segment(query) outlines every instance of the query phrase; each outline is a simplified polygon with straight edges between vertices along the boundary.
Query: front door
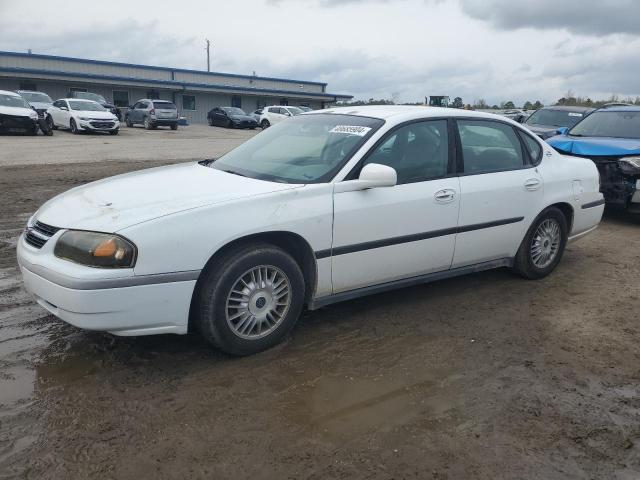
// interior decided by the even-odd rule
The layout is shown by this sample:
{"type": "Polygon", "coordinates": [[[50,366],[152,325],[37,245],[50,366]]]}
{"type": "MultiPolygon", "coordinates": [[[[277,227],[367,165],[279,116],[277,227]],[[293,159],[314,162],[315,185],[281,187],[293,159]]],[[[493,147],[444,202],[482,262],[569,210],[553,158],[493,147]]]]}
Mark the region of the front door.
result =
{"type": "Polygon", "coordinates": [[[397,186],[334,194],[334,232],[332,254],[332,277],[334,293],[360,288],[433,272],[450,269],[453,256],[459,207],[459,179],[454,173],[454,159],[451,153],[447,119],[408,123],[393,130],[376,145],[357,169],[368,163],[384,164],[395,168],[398,177],[397,186]]]}
{"type": "Polygon", "coordinates": [[[526,232],[528,226],[542,209],[544,198],[543,180],[515,129],[504,122],[481,120],[457,120],[463,160],[463,173],[460,178],[461,195],[459,229],[457,237],[453,267],[461,266],[501,259],[513,258],[526,232]]]}

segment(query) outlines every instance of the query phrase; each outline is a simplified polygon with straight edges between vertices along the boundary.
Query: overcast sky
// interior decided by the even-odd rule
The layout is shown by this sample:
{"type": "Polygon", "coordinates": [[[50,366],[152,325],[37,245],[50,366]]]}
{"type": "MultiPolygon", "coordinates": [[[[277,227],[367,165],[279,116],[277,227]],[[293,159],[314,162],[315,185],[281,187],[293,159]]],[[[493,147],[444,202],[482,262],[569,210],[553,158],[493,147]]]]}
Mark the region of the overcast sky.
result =
{"type": "Polygon", "coordinates": [[[205,37],[212,39],[212,70],[325,81],[330,92],[347,93],[359,98],[391,98],[397,101],[422,101],[425,95],[461,96],[467,104],[482,97],[490,104],[508,100],[554,102],[570,89],[577,94],[597,98],[640,95],[640,0],[339,0],[123,1],[96,2],[17,0],[0,0],[0,50],[25,51],[30,48],[38,53],[206,70],[205,37]]]}

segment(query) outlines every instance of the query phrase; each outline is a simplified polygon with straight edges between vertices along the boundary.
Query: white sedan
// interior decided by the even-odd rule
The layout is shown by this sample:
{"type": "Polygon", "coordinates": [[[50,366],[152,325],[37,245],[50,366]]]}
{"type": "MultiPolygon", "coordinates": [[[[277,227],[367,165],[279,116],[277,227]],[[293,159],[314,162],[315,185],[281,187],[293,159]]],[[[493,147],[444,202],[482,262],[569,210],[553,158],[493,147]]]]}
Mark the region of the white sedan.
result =
{"type": "Polygon", "coordinates": [[[123,335],[199,332],[214,345],[235,355],[251,354],[273,346],[291,330],[305,306],[310,309],[390,289],[500,267],[508,267],[526,278],[543,278],[557,268],[566,244],[596,229],[605,208],[597,169],[591,160],[563,156],[515,122],[495,115],[456,110],[415,107],[351,107],[301,115],[268,129],[217,160],[156,168],[114,177],[73,189],[47,202],[33,215],[18,243],[18,258],[25,286],[45,309],[77,327],[123,335]]]}
{"type": "Polygon", "coordinates": [[[107,132],[113,135],[118,135],[120,125],[116,116],[97,102],[90,100],[68,98],[56,100],[47,110],[46,117],[49,126],[53,129],[60,128],[69,129],[72,133],[76,134],[82,131],[96,131],[107,132]]]}
{"type": "Polygon", "coordinates": [[[262,129],[265,129],[291,117],[304,113],[304,111],[297,107],[291,106],[267,106],[262,109],[259,120],[259,124],[262,129]]]}

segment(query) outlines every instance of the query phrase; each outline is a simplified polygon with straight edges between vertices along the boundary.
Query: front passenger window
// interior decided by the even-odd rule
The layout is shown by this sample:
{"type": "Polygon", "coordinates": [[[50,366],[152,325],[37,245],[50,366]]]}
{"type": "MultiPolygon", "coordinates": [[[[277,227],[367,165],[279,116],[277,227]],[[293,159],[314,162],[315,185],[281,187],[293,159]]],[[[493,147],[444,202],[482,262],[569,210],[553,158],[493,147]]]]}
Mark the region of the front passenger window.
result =
{"type": "Polygon", "coordinates": [[[397,185],[422,181],[445,176],[448,172],[449,154],[447,120],[434,120],[408,124],[391,133],[367,158],[364,164],[376,163],[386,165],[395,169],[397,174],[397,185]]]}
{"type": "Polygon", "coordinates": [[[458,124],[464,163],[464,173],[469,174],[475,174],[498,171],[518,169],[524,167],[524,158],[521,143],[514,129],[510,126],[499,122],[484,121],[458,120],[458,124]]]}

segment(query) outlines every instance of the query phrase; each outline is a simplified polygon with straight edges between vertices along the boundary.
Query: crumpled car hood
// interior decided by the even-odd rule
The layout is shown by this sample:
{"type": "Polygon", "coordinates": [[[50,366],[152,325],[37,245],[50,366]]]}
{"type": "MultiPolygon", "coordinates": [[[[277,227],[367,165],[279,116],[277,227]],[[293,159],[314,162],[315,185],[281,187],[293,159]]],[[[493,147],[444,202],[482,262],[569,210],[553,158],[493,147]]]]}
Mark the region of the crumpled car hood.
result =
{"type": "Polygon", "coordinates": [[[42,206],[35,216],[36,220],[55,227],[110,232],[116,232],[130,226],[160,217],[191,209],[257,195],[299,187],[300,185],[283,184],[258,180],[227,173],[194,163],[187,163],[138,171],[105,179],[72,189],[50,200],[42,206]]]}
{"type": "Polygon", "coordinates": [[[640,155],[640,139],[623,139],[617,138],[587,137],[581,138],[566,136],[556,136],[547,140],[551,146],[566,153],[587,156],[619,156],[640,155]]]}

